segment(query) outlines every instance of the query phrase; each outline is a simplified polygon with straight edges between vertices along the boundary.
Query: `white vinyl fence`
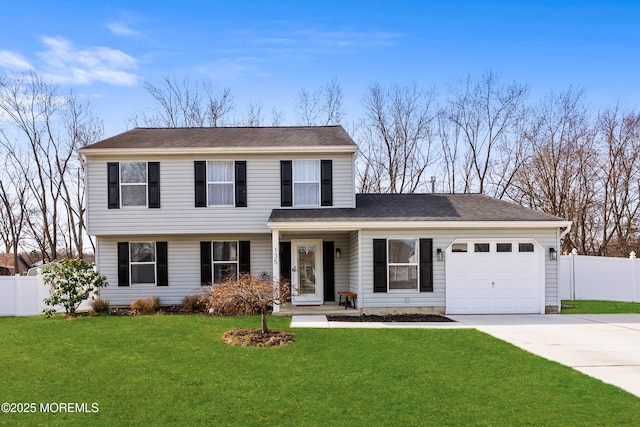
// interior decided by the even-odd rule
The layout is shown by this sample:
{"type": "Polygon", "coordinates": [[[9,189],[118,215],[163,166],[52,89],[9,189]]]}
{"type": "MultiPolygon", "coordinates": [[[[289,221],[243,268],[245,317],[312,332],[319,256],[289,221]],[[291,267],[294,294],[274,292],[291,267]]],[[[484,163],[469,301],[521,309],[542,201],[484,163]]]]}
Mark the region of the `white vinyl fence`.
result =
{"type": "Polygon", "coordinates": [[[42,276],[37,275],[35,276],[0,276],[0,316],[28,316],[42,314],[45,305],[43,300],[49,296],[49,288],[43,283],[42,276]]]}
{"type": "Polygon", "coordinates": [[[638,261],[633,251],[629,258],[615,258],[577,255],[576,253],[560,257],[560,267],[559,286],[560,298],[570,300],[603,300],[633,302],[640,302],[640,279],[638,275],[638,261]]]}

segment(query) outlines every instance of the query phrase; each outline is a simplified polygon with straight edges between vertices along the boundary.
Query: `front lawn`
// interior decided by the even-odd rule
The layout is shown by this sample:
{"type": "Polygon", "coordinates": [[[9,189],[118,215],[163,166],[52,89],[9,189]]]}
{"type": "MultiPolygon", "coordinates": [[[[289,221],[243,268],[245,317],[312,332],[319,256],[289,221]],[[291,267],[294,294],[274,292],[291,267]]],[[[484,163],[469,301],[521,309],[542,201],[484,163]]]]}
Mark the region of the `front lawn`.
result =
{"type": "Polygon", "coordinates": [[[563,300],[561,313],[566,314],[603,314],[636,313],[640,313],[640,303],[593,300],[563,300]]]}
{"type": "MultiPolygon", "coordinates": [[[[366,329],[295,329],[296,342],[280,348],[242,348],[223,345],[219,337],[230,328],[259,326],[259,318],[212,318],[201,316],[158,315],[142,317],[93,317],[70,320],[58,318],[0,318],[0,401],[19,403],[86,403],[89,410],[97,402],[98,413],[0,413],[0,425],[311,425],[640,425],[640,399],[571,369],[524,352],[511,345],[474,330],[366,329]]],[[[270,327],[288,329],[290,318],[270,318],[270,327]]]]}

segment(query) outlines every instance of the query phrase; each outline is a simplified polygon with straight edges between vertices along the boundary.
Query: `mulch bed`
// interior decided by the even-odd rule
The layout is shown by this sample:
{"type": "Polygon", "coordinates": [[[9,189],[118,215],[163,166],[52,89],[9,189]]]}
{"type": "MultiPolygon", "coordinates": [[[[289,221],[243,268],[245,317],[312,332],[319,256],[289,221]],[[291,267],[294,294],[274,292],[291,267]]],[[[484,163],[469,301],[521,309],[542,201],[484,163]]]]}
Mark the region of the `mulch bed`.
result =
{"type": "Polygon", "coordinates": [[[358,316],[342,315],[328,315],[327,318],[329,321],[352,322],[455,322],[455,321],[444,316],[431,314],[392,314],[388,315],[362,315],[358,316]]]}
{"type": "Polygon", "coordinates": [[[272,330],[264,334],[261,329],[237,329],[225,332],[221,340],[225,344],[243,347],[270,347],[286,345],[293,342],[294,336],[291,332],[286,331],[272,330]]]}

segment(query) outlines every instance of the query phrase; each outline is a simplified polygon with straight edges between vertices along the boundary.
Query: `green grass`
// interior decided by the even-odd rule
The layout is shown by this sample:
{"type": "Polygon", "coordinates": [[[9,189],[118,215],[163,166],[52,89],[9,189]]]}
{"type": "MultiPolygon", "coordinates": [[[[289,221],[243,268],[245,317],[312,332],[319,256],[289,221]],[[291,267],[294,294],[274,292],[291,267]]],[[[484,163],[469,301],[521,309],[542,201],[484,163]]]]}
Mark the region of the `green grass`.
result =
{"type": "MultiPolygon", "coordinates": [[[[284,347],[263,349],[227,347],[218,340],[230,328],[259,326],[259,318],[210,318],[202,316],[156,316],[138,317],[95,317],[67,320],[60,318],[0,318],[0,402],[76,402],[99,403],[99,413],[0,414],[0,425],[274,425],[295,426],[355,425],[640,425],[640,398],[563,366],[532,355],[475,330],[363,329],[295,329],[296,342],[284,347]]],[[[290,318],[270,318],[270,327],[288,329],[290,318]]]]}
{"type": "Polygon", "coordinates": [[[602,314],[625,313],[640,313],[640,303],[610,301],[592,300],[563,300],[561,313],[566,314],[602,314]]]}

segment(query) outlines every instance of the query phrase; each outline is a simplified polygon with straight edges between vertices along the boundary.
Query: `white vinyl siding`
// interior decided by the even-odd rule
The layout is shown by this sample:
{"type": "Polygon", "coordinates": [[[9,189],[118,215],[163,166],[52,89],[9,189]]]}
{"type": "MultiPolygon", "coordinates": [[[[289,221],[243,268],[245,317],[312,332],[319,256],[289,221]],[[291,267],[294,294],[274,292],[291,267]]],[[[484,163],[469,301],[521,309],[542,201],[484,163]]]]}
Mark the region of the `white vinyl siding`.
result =
{"type": "MultiPolygon", "coordinates": [[[[155,234],[169,229],[174,234],[228,233],[231,224],[234,231],[248,233],[270,233],[267,222],[272,210],[280,208],[280,162],[282,155],[249,155],[243,154],[236,157],[247,162],[247,207],[240,209],[212,206],[205,209],[194,207],[194,160],[202,157],[184,156],[165,156],[157,158],[143,158],[149,161],[160,161],[162,165],[161,176],[162,208],[153,210],[107,209],[107,161],[134,161],[138,159],[114,158],[89,158],[87,162],[87,184],[88,228],[91,235],[155,234]]],[[[317,155],[317,159],[327,159],[333,161],[333,206],[321,209],[355,207],[354,180],[351,154],[330,155],[323,153],[317,155]]],[[[229,160],[230,155],[226,155],[220,160],[229,160]]],[[[308,153],[300,159],[309,159],[308,153]]]]}
{"type": "MultiPolygon", "coordinates": [[[[148,296],[160,296],[162,304],[179,304],[184,296],[205,291],[208,287],[200,285],[200,241],[209,241],[216,242],[240,240],[249,240],[251,248],[251,274],[255,276],[270,275],[272,270],[271,234],[222,234],[218,235],[196,235],[174,236],[161,235],[153,236],[152,241],[168,241],[168,286],[140,285],[133,287],[117,287],[118,280],[117,263],[117,242],[127,240],[140,240],[140,236],[119,236],[101,237],[97,238],[96,260],[100,273],[107,277],[110,286],[101,289],[100,296],[110,300],[112,305],[129,305],[136,298],[148,296]]],[[[341,258],[334,261],[336,302],[338,291],[349,291],[358,292],[356,288],[350,287],[351,273],[350,267],[354,261],[351,256],[349,237],[346,233],[327,233],[322,237],[327,241],[334,241],[334,248],[341,248],[341,258]]]]}
{"type": "Polygon", "coordinates": [[[168,271],[168,286],[157,286],[153,284],[140,284],[128,287],[118,287],[117,257],[117,243],[124,241],[140,241],[144,238],[140,235],[123,236],[98,237],[96,244],[96,264],[101,274],[106,276],[109,286],[100,289],[100,296],[109,300],[112,305],[116,306],[129,305],[135,298],[150,296],[159,296],[162,304],[179,304],[185,295],[204,292],[209,288],[200,284],[200,241],[218,241],[249,240],[251,247],[251,274],[257,276],[265,273],[269,274],[272,270],[271,245],[271,234],[257,234],[253,235],[239,234],[222,234],[218,235],[186,235],[182,236],[158,235],[144,237],[153,241],[168,241],[167,249],[168,271]]]}
{"type": "MultiPolygon", "coordinates": [[[[435,255],[439,247],[443,251],[457,239],[475,239],[478,243],[485,239],[498,239],[509,238],[516,242],[518,238],[527,239],[535,239],[548,252],[548,247],[558,247],[557,238],[557,233],[555,229],[543,230],[512,230],[490,229],[483,230],[453,229],[449,230],[362,230],[362,274],[363,288],[362,303],[364,307],[445,307],[445,270],[446,256],[444,261],[437,261],[435,255]],[[434,292],[418,292],[413,291],[386,293],[373,293],[373,239],[403,239],[409,236],[417,238],[433,238],[433,245],[434,259],[433,264],[434,292]]],[[[548,256],[545,256],[545,306],[558,306],[557,273],[557,261],[550,261],[548,256]]],[[[469,251],[473,251],[473,245],[469,245],[469,251]]]]}

